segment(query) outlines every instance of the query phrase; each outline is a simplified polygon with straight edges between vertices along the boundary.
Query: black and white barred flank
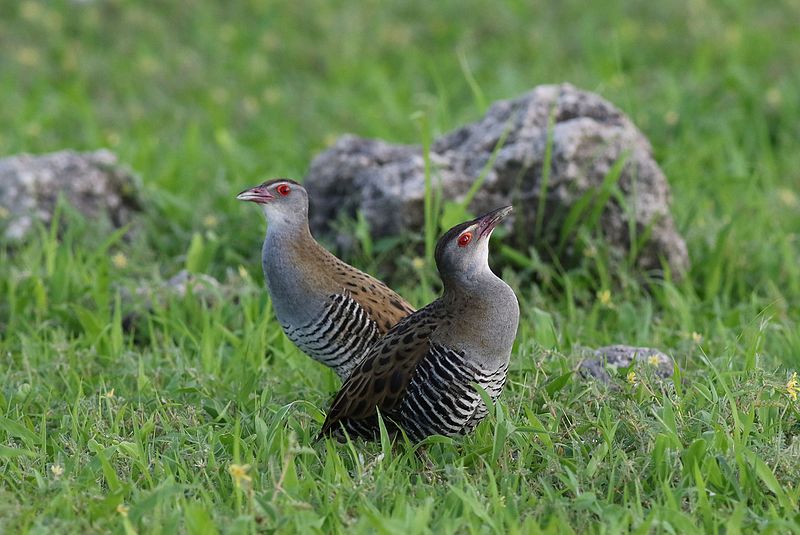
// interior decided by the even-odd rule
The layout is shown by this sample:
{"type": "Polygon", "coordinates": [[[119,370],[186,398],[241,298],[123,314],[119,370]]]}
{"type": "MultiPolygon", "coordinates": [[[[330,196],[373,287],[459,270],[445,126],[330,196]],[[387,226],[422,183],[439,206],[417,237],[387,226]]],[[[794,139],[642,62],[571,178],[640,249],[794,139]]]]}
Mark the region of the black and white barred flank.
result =
{"type": "Polygon", "coordinates": [[[494,403],[503,389],[507,375],[508,362],[495,370],[483,370],[466,359],[463,354],[440,345],[432,344],[429,353],[418,365],[415,374],[404,395],[399,412],[399,422],[412,440],[418,440],[433,434],[451,436],[470,433],[489,412],[474,384],[485,390],[494,403]]]}
{"type": "Polygon", "coordinates": [[[285,334],[302,351],[323,364],[332,368],[342,380],[346,379],[363,358],[372,345],[381,337],[376,324],[358,302],[346,294],[335,294],[318,318],[298,327],[282,325],[285,334]]]}
{"type": "MultiPolygon", "coordinates": [[[[463,354],[434,343],[425,358],[418,364],[414,376],[404,394],[398,410],[383,416],[388,429],[392,430],[399,424],[413,442],[434,434],[453,436],[470,433],[488,414],[488,409],[475,386],[476,384],[486,391],[493,403],[497,401],[507,379],[508,361],[494,371],[486,371],[467,361],[463,354]]],[[[376,415],[363,419],[347,418],[341,421],[348,434],[365,438],[376,438],[378,434],[378,423],[376,415]]]]}

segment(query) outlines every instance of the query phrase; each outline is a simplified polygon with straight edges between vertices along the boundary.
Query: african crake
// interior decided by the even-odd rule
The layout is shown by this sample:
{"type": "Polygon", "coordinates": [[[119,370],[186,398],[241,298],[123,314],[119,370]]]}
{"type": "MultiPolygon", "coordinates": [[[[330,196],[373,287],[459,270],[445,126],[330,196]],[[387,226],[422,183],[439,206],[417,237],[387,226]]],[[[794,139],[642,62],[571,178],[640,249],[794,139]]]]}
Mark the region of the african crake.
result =
{"type": "Polygon", "coordinates": [[[470,432],[489,412],[473,384],[479,384],[494,401],[499,395],[505,382],[512,347],[518,327],[519,307],[514,291],[490,270],[488,263],[488,244],[491,233],[500,220],[511,211],[511,207],[505,207],[450,229],[438,242],[435,257],[444,288],[443,295],[431,304],[402,320],[375,345],[345,383],[333,402],[321,431],[321,435],[337,433],[343,428],[350,434],[374,439],[378,430],[377,407],[388,426],[400,425],[414,441],[432,434],[455,435],[470,432]]]}
{"type": "Polygon", "coordinates": [[[308,224],[308,194],[298,182],[286,179],[275,179],[244,191],[237,196],[239,200],[255,202],[262,207],[268,223],[262,254],[263,270],[276,315],[285,333],[303,352],[334,370],[344,381],[373,344],[402,318],[413,312],[414,308],[383,283],[343,262],[322,247],[311,235],[308,224]]]}

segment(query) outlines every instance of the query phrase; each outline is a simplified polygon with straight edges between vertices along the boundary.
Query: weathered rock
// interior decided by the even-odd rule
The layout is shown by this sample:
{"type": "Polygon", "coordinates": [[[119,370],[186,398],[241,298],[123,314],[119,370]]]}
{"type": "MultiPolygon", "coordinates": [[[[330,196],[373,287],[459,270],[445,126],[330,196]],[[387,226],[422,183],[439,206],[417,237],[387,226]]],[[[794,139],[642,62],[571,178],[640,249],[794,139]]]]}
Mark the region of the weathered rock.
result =
{"type": "Polygon", "coordinates": [[[661,351],[653,348],[622,345],[611,345],[594,350],[589,358],[581,362],[579,369],[583,377],[592,377],[605,383],[611,382],[611,378],[608,372],[609,369],[614,370],[621,368],[629,368],[635,361],[637,367],[641,367],[646,370],[651,370],[655,376],[663,379],[673,376],[673,360],[667,355],[661,351]]]}
{"type": "Polygon", "coordinates": [[[122,302],[122,308],[124,312],[122,323],[126,332],[135,330],[143,316],[157,307],[168,306],[171,299],[182,299],[188,295],[208,306],[212,306],[225,299],[237,299],[236,292],[245,286],[241,278],[229,271],[227,280],[224,284],[211,275],[190,273],[187,269],[183,269],[167,280],[143,280],[132,290],[124,286],[119,286],[122,302]]]}
{"type": "MultiPolygon", "coordinates": [[[[631,227],[635,228],[637,238],[650,235],[645,245],[636,244],[638,269],[660,272],[663,259],[677,279],[688,270],[689,260],[685,242],[675,229],[669,210],[670,194],[666,178],[653,158],[649,142],[623,113],[599,96],[565,84],[540,86],[517,99],[495,102],[481,121],[462,127],[436,140],[431,149],[434,183],[440,184],[443,200],[461,201],[484,169],[491,163],[486,178],[469,207],[476,214],[511,202],[516,206],[513,239],[518,247],[538,246],[546,254],[554,250],[564,263],[580,253],[576,243],[576,227],[563,236],[568,213],[585,197],[605,204],[595,224],[609,245],[613,259],[626,259],[631,248],[631,227]],[[543,187],[543,172],[550,129],[552,142],[547,188],[543,187]],[[622,165],[617,181],[608,180],[622,195],[609,195],[609,186],[603,190],[604,179],[615,176],[615,164],[622,165]],[[536,215],[542,192],[545,188],[541,229],[536,230],[536,215]],[[547,127],[552,112],[552,129],[547,127]]],[[[342,215],[352,217],[361,210],[375,238],[395,234],[401,229],[421,230],[424,222],[424,158],[420,146],[404,146],[347,135],[339,139],[334,146],[316,157],[304,182],[312,198],[312,229],[320,235],[332,234],[332,222],[342,215]]],[[[584,225],[590,220],[594,208],[590,202],[579,219],[584,225]]],[[[347,246],[349,235],[333,236],[339,246],[347,246]]]]}
{"type": "Polygon", "coordinates": [[[183,269],[167,280],[143,280],[132,290],[127,287],[119,287],[124,304],[127,308],[136,307],[149,310],[157,306],[166,306],[170,299],[183,299],[189,294],[193,298],[209,306],[227,298],[235,298],[235,291],[242,286],[240,277],[236,285],[232,272],[228,273],[228,280],[224,283],[210,275],[190,273],[187,269],[183,269]]]}
{"type": "Polygon", "coordinates": [[[221,290],[221,283],[215,278],[209,275],[203,274],[194,274],[184,269],[166,281],[163,288],[166,292],[178,297],[184,298],[190,289],[192,294],[204,300],[209,300],[220,294],[221,290]]]}
{"type": "Polygon", "coordinates": [[[77,210],[90,219],[105,218],[117,228],[131,221],[133,213],[140,210],[137,194],[136,180],[130,171],[117,165],[117,157],[107,149],[83,153],[71,151],[62,151],[39,156],[25,154],[0,159],[0,233],[7,241],[23,241],[34,228],[37,220],[47,225],[51,221],[58,197],[62,195],[77,210]]]}

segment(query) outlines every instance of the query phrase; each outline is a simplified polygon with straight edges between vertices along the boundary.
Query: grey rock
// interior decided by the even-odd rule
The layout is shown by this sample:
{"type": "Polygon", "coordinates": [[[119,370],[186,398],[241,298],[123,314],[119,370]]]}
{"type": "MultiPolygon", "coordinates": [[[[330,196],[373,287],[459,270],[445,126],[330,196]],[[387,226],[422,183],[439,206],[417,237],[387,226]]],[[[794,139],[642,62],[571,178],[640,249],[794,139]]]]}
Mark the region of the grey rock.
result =
{"type": "MultiPolygon", "coordinates": [[[[631,226],[639,237],[649,234],[647,242],[639,248],[636,261],[638,269],[661,273],[663,258],[676,279],[687,272],[689,261],[685,240],[677,233],[669,210],[670,192],[666,177],[653,158],[649,141],[621,111],[599,96],[566,84],[539,86],[517,99],[495,102],[482,119],[436,139],[430,151],[434,182],[440,186],[443,200],[462,201],[474,182],[489,165],[485,180],[468,207],[476,214],[513,202],[516,208],[512,241],[524,250],[531,245],[557,253],[562,263],[578,258],[581,250],[574,231],[561,238],[568,213],[583,196],[601,198],[602,184],[618,161],[624,162],[616,186],[624,203],[611,194],[596,223],[609,246],[612,259],[623,262],[631,248],[631,226]],[[536,213],[540,205],[550,112],[553,116],[550,172],[543,205],[542,227],[535,233],[536,213]]],[[[394,235],[403,228],[418,232],[424,225],[424,160],[421,146],[399,145],[347,135],[315,158],[304,181],[312,200],[311,227],[317,235],[332,237],[340,247],[346,247],[352,238],[343,233],[335,234],[333,222],[341,216],[354,217],[361,210],[375,238],[394,235]]],[[[592,209],[582,212],[584,225],[592,209]]]]}
{"type": "Polygon", "coordinates": [[[0,159],[0,235],[8,241],[17,242],[24,240],[35,227],[37,221],[47,225],[51,222],[57,200],[60,194],[77,210],[90,219],[106,219],[115,227],[123,226],[132,220],[133,214],[141,209],[136,178],[131,172],[117,164],[117,158],[112,152],[105,150],[82,153],[67,150],[38,156],[25,154],[0,159]]]}
{"type": "Polygon", "coordinates": [[[124,305],[136,303],[140,308],[151,309],[156,306],[166,306],[170,299],[183,299],[189,294],[192,298],[203,302],[208,305],[213,305],[219,301],[232,296],[235,286],[227,284],[227,281],[233,283],[233,276],[230,272],[225,284],[211,275],[191,273],[185,268],[166,280],[142,280],[131,290],[126,287],[120,287],[124,305]]]}
{"type": "Polygon", "coordinates": [[[658,349],[646,347],[637,347],[618,344],[599,348],[591,352],[589,357],[581,362],[579,369],[582,376],[594,378],[604,383],[611,383],[611,377],[608,370],[616,370],[620,368],[627,368],[635,363],[634,371],[641,369],[646,373],[650,371],[658,378],[665,379],[673,376],[673,359],[658,349]]]}
{"type": "Polygon", "coordinates": [[[258,292],[258,287],[247,277],[243,278],[242,274],[232,270],[227,271],[225,280],[221,281],[211,275],[192,273],[184,268],[167,280],[159,279],[140,280],[134,287],[118,286],[121,297],[123,313],[123,328],[127,331],[136,330],[144,316],[157,308],[168,307],[172,300],[182,300],[188,297],[201,303],[207,307],[213,307],[225,302],[237,302],[245,292],[258,292]]]}
{"type": "Polygon", "coordinates": [[[206,299],[214,297],[218,295],[221,289],[221,283],[215,278],[209,275],[203,274],[194,274],[184,269],[166,281],[164,289],[173,295],[183,298],[190,289],[192,294],[202,299],[206,299]]]}

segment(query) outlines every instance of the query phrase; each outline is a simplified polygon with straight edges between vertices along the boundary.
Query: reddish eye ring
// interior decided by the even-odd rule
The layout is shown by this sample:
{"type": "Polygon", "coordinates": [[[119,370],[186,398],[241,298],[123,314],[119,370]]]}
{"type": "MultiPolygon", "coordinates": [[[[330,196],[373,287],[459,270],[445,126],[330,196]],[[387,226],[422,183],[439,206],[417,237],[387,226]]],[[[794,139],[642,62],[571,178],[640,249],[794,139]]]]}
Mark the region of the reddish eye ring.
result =
{"type": "Polygon", "coordinates": [[[290,193],[291,189],[287,184],[281,184],[276,187],[276,191],[282,196],[286,196],[290,193]]]}
{"type": "Polygon", "coordinates": [[[464,247],[470,243],[472,239],[472,232],[468,232],[463,234],[458,238],[458,244],[460,247],[464,247]]]}

